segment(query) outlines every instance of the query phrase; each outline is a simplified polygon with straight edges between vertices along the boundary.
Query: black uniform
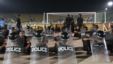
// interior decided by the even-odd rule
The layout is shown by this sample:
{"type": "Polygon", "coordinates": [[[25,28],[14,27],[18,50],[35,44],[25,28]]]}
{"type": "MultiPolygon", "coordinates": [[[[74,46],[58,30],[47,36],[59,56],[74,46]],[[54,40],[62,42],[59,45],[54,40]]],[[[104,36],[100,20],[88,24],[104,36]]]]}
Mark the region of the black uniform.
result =
{"type": "Polygon", "coordinates": [[[67,16],[64,24],[65,28],[68,28],[66,29],[70,30],[72,26],[71,26],[73,19],[72,17],[68,16],[68,18],[67,16]]]}
{"type": "Polygon", "coordinates": [[[82,27],[83,23],[83,18],[82,17],[78,17],[77,20],[77,24],[79,27],[80,29],[82,27]]]}
{"type": "Polygon", "coordinates": [[[17,25],[16,25],[19,31],[20,31],[22,27],[21,26],[21,21],[19,17],[17,20],[17,25]]]}

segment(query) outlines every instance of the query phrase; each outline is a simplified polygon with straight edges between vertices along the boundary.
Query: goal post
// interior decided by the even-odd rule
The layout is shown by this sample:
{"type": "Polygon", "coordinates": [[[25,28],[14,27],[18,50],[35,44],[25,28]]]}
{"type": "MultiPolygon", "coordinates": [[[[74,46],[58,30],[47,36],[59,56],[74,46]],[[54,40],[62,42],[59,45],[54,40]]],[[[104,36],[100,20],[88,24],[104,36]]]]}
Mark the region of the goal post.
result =
{"type": "Polygon", "coordinates": [[[46,24],[55,23],[63,23],[64,22],[66,17],[67,17],[68,14],[73,16],[74,20],[75,23],[79,14],[82,14],[83,20],[84,18],[84,23],[96,23],[96,12],[48,12],[50,13],[46,13],[46,24]]]}

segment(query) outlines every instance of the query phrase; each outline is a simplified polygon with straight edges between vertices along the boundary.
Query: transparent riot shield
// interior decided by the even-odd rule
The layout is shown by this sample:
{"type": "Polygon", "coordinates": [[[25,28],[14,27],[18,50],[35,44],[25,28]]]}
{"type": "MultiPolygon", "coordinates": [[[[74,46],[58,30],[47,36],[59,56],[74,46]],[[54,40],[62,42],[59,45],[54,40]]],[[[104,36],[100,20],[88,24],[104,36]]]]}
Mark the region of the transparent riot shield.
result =
{"type": "Polygon", "coordinates": [[[72,42],[73,40],[73,39],[70,35],[68,39],[64,39],[60,38],[60,39],[58,47],[58,64],[77,64],[77,62],[75,50],[72,42]]]}
{"type": "Polygon", "coordinates": [[[3,64],[24,64],[28,63],[25,59],[24,57],[23,59],[21,52],[22,54],[22,50],[21,47],[20,47],[16,45],[16,41],[14,40],[8,39],[7,41],[6,52],[5,52],[3,64]],[[23,61],[24,60],[26,61],[23,61]]]}
{"type": "Polygon", "coordinates": [[[105,38],[102,38],[102,40],[100,39],[91,39],[94,41],[91,41],[91,45],[92,57],[93,62],[100,63],[105,63],[110,62],[110,58],[109,57],[106,43],[105,38]]]}
{"type": "Polygon", "coordinates": [[[31,41],[32,45],[31,43],[31,52],[30,59],[31,57],[30,61],[30,64],[49,64],[48,50],[48,48],[46,44],[47,40],[46,42],[45,36],[41,36],[43,37],[33,37],[31,41]]]}

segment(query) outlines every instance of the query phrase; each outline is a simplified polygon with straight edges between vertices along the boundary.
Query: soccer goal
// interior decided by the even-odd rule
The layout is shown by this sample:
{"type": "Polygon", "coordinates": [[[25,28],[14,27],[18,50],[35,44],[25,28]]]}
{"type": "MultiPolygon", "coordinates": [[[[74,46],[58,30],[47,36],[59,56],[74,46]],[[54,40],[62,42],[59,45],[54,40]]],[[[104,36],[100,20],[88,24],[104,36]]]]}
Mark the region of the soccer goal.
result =
{"type": "Polygon", "coordinates": [[[61,23],[60,24],[64,23],[65,19],[66,19],[67,15],[73,16],[74,21],[76,24],[77,19],[79,14],[81,14],[84,20],[84,23],[96,23],[96,12],[53,12],[55,13],[51,12],[50,13],[46,13],[46,23],[48,24],[52,23],[57,24],[61,23]]]}

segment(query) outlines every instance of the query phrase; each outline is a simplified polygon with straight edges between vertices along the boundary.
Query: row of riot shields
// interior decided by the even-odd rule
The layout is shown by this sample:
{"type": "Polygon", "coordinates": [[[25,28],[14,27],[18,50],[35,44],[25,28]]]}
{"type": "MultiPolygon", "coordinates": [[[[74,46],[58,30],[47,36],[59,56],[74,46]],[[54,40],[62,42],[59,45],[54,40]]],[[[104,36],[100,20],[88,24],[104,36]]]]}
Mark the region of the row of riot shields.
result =
{"type": "MultiPolygon", "coordinates": [[[[49,54],[49,47],[47,46],[48,42],[48,38],[49,39],[54,37],[50,36],[50,33],[49,36],[46,36],[46,33],[45,35],[39,36],[33,36],[30,41],[31,41],[31,52],[29,58],[30,61],[24,61],[25,58],[23,58],[23,53],[22,55],[23,50],[22,48],[17,45],[16,46],[15,40],[12,40],[8,39],[7,41],[7,45],[6,52],[5,52],[3,64],[30,64],[28,63],[33,64],[50,64],[50,59],[51,61],[49,54]]],[[[75,47],[72,42],[73,41],[73,37],[71,33],[65,32],[63,32],[63,34],[62,32],[58,38],[59,39],[57,45],[57,56],[58,62],[54,63],[55,64],[78,64],[76,56],[76,52],[75,47]]],[[[104,37],[100,38],[99,39],[96,35],[95,37],[92,37],[91,40],[90,47],[91,45],[91,50],[92,54],[91,59],[92,60],[95,62],[104,62],[102,63],[110,62],[110,61],[107,48],[105,39],[104,37]]]]}

